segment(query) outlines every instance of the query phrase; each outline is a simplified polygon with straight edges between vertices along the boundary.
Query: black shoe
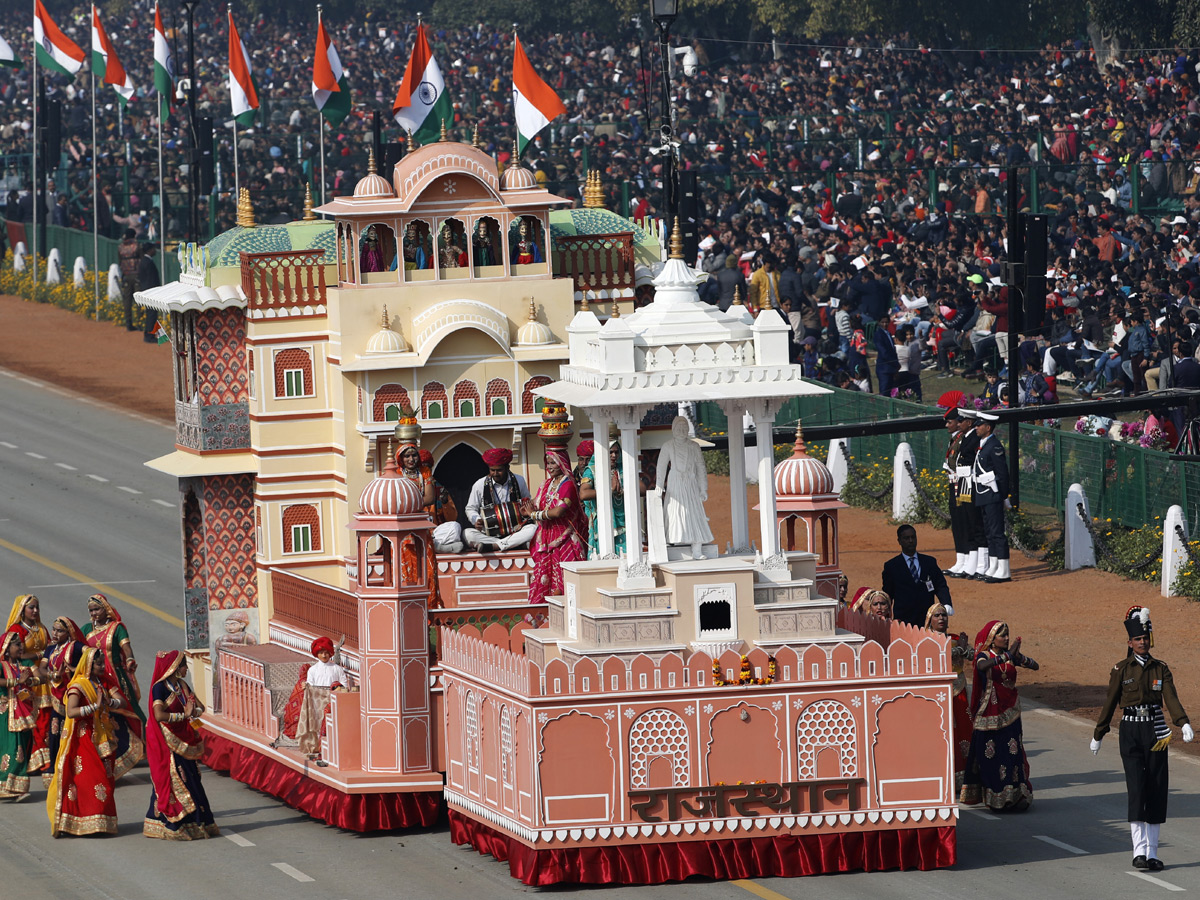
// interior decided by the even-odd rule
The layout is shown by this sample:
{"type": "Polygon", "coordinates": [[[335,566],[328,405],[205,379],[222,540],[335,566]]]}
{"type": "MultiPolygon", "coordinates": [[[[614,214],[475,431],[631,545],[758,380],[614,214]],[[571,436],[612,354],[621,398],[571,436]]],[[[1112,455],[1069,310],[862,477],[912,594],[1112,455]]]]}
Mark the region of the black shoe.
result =
{"type": "Polygon", "coordinates": [[[984,576],[983,581],[989,584],[994,584],[1011,582],[1011,577],[1005,578],[1000,578],[992,576],[984,576]]]}
{"type": "Polygon", "coordinates": [[[1162,871],[1165,867],[1164,863],[1159,858],[1149,858],[1146,862],[1147,869],[1151,871],[1162,871]]]}
{"type": "Polygon", "coordinates": [[[1138,855],[1133,858],[1132,864],[1135,869],[1146,869],[1149,867],[1147,857],[1143,855],[1138,855]]]}

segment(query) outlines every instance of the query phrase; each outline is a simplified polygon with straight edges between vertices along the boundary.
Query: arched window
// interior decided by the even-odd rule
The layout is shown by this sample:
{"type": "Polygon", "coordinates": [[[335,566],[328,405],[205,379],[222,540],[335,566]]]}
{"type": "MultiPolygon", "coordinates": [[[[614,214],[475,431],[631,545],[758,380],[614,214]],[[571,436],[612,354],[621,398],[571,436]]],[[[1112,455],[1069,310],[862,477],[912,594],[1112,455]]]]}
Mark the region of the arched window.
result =
{"type": "Polygon", "coordinates": [[[455,417],[472,417],[478,414],[480,399],[477,386],[471,381],[465,380],[457,383],[454,388],[455,417]]]}
{"type": "Polygon", "coordinates": [[[426,419],[443,418],[447,416],[447,394],[444,386],[440,382],[432,381],[427,383],[422,387],[421,398],[421,418],[426,419]]]}
{"type": "Polygon", "coordinates": [[[390,383],[381,386],[374,392],[372,411],[372,422],[389,422],[399,420],[399,409],[410,401],[407,390],[400,384],[390,383]]]}
{"type": "Polygon", "coordinates": [[[282,518],[284,554],[321,552],[321,533],[319,512],[315,506],[308,504],[297,504],[283,508],[282,518]]]}
{"type": "Polygon", "coordinates": [[[494,416],[509,415],[512,403],[511,389],[508,382],[500,377],[489,381],[485,389],[485,400],[486,414],[494,416]]]}
{"type": "Polygon", "coordinates": [[[527,415],[541,412],[544,399],[537,395],[537,389],[551,383],[551,378],[544,376],[535,376],[525,383],[522,393],[522,413],[527,415]]]}
{"type": "Polygon", "coordinates": [[[296,347],[277,351],[274,358],[275,398],[286,398],[309,397],[314,396],[312,363],[310,353],[296,347]]]}

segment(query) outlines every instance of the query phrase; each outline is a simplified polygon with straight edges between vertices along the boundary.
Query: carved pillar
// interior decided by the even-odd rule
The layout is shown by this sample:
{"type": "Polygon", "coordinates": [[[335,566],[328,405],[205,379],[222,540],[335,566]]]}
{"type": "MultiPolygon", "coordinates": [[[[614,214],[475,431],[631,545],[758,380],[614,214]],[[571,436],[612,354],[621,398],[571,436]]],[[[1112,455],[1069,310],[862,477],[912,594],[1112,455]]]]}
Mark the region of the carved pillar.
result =
{"type": "Polygon", "coordinates": [[[776,525],[773,446],[773,423],[776,410],[775,402],[770,400],[754,400],[747,405],[753,418],[757,435],[760,533],[761,537],[760,550],[764,560],[781,555],[776,525]]]}
{"type": "Polygon", "coordinates": [[[746,479],[745,438],[743,423],[744,404],[734,401],[727,401],[720,405],[728,420],[728,448],[730,471],[732,546],[734,551],[749,550],[750,544],[746,479]]]}
{"type": "Polygon", "coordinates": [[[618,587],[629,589],[654,586],[653,574],[642,553],[642,529],[640,513],[640,482],[638,468],[639,442],[638,431],[642,413],[642,407],[623,407],[616,418],[619,429],[622,454],[625,517],[626,523],[626,554],[618,578],[618,587]]]}
{"type": "Polygon", "coordinates": [[[601,559],[612,557],[615,552],[615,546],[611,483],[611,467],[608,446],[611,415],[608,409],[595,409],[592,416],[593,425],[595,486],[597,493],[596,503],[597,517],[598,553],[601,559]]]}

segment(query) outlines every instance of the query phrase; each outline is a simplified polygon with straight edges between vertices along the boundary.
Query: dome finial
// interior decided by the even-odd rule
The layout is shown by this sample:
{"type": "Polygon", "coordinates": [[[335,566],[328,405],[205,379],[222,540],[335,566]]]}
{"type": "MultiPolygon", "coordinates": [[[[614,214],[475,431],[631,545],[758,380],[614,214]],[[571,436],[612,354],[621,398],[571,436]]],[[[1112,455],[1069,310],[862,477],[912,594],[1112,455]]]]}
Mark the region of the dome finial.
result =
{"type": "Polygon", "coordinates": [[[410,152],[419,148],[420,145],[415,133],[409,130],[408,135],[408,151],[410,152]]]}
{"type": "Polygon", "coordinates": [[[731,305],[736,306],[743,306],[740,291],[740,287],[737,285],[735,285],[734,290],[733,300],[731,305]]]}
{"type": "Polygon", "coordinates": [[[381,326],[382,329],[387,329],[390,327],[388,314],[386,304],[382,307],[381,326]]]}
{"type": "Polygon", "coordinates": [[[676,216],[670,238],[670,251],[669,258],[683,260],[683,242],[679,217],[676,216]]]}
{"type": "Polygon", "coordinates": [[[537,322],[537,310],[536,301],[532,296],[530,299],[528,320],[532,322],[537,322]]]}
{"type": "Polygon", "coordinates": [[[373,175],[378,174],[373,146],[369,148],[368,163],[368,174],[373,175]]]}
{"type": "Polygon", "coordinates": [[[303,221],[314,221],[318,218],[313,210],[314,204],[311,188],[311,183],[306,182],[305,189],[305,196],[303,221]]]}
{"type": "Polygon", "coordinates": [[[794,454],[798,455],[801,454],[807,455],[806,445],[804,440],[802,428],[802,419],[798,419],[796,425],[796,435],[794,445],[794,454]]]}
{"type": "Polygon", "coordinates": [[[254,211],[248,188],[241,188],[239,193],[237,205],[237,225],[246,228],[251,228],[255,227],[254,211]]]}
{"type": "Polygon", "coordinates": [[[446,122],[445,118],[441,118],[441,122],[440,135],[439,140],[443,142],[448,140],[446,122]]]}
{"type": "Polygon", "coordinates": [[[476,122],[473,127],[472,142],[472,146],[478,149],[482,149],[480,140],[478,123],[476,122]]]}

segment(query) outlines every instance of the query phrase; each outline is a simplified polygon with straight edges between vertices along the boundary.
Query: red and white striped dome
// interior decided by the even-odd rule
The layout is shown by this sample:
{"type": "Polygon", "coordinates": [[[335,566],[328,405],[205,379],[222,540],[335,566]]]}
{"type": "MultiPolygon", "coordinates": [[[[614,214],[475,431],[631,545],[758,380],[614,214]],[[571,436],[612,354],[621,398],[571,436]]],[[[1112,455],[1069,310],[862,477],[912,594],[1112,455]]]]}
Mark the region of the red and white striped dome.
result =
{"type": "Polygon", "coordinates": [[[776,465],[774,472],[775,488],[777,497],[790,496],[810,496],[834,493],[834,483],[832,474],[824,463],[808,454],[803,438],[801,426],[798,421],[793,454],[776,465]]]}
{"type": "Polygon", "coordinates": [[[383,472],[372,480],[363,491],[359,499],[360,514],[366,516],[395,517],[414,514],[420,512],[423,506],[423,491],[415,482],[398,474],[393,459],[388,459],[383,472]]]}

